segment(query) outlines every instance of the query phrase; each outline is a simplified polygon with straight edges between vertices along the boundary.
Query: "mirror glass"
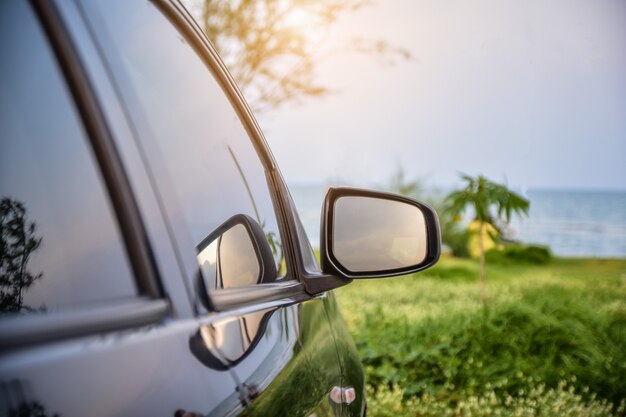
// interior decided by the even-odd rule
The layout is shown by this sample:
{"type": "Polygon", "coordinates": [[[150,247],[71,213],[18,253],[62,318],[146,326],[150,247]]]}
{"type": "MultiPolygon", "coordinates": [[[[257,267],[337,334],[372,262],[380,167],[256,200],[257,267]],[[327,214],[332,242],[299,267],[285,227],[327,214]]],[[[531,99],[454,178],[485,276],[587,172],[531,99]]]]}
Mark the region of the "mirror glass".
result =
{"type": "Polygon", "coordinates": [[[257,284],[261,279],[262,269],[253,243],[246,227],[242,224],[236,224],[203,247],[199,247],[197,258],[207,289],[211,290],[244,286],[257,284]]]}
{"type": "Polygon", "coordinates": [[[421,210],[416,206],[407,203],[387,199],[358,196],[345,196],[337,199],[334,204],[333,235],[332,252],[341,265],[352,272],[381,271],[411,267],[423,262],[427,255],[427,232],[425,218],[421,210]]]}

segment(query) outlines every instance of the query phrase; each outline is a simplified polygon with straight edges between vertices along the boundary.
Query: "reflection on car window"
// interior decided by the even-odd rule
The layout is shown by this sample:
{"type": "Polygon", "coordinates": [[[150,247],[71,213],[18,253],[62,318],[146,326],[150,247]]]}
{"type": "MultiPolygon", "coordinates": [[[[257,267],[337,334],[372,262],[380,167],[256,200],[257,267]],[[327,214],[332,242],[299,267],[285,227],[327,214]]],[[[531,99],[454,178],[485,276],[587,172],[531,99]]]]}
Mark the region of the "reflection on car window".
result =
{"type": "Polygon", "coordinates": [[[236,215],[223,224],[197,246],[197,258],[204,281],[205,287],[210,290],[238,287],[273,282],[277,279],[277,271],[274,265],[273,251],[261,226],[251,217],[243,215],[236,215]]]}
{"type": "MultiPolygon", "coordinates": [[[[178,242],[191,240],[195,247],[233,215],[246,215],[253,219],[262,229],[273,256],[273,267],[281,277],[285,272],[284,253],[265,170],[245,129],[225,94],[209,69],[195,51],[168,20],[150,2],[132,2],[96,0],[86,8],[88,16],[98,28],[99,38],[106,43],[103,49],[112,63],[113,72],[137,126],[159,190],[164,197],[168,217],[172,219],[183,218],[184,227],[173,227],[178,242]]],[[[256,282],[250,277],[235,277],[238,266],[222,264],[222,268],[231,270],[232,281],[221,283],[220,289],[256,282]]],[[[240,239],[242,254],[250,249],[240,239]]],[[[237,263],[237,256],[230,257],[237,263]]],[[[224,273],[221,279],[229,279],[224,273]]]]}
{"type": "Polygon", "coordinates": [[[211,288],[224,288],[256,284],[259,280],[261,269],[251,240],[244,226],[237,224],[225,232],[198,253],[198,260],[204,277],[212,284],[211,288]]]}
{"type": "Polygon", "coordinates": [[[27,2],[2,2],[0,6],[0,179],[0,313],[57,312],[76,305],[134,296],[138,293],[124,252],[122,241],[78,115],[43,34],[27,2]]]}

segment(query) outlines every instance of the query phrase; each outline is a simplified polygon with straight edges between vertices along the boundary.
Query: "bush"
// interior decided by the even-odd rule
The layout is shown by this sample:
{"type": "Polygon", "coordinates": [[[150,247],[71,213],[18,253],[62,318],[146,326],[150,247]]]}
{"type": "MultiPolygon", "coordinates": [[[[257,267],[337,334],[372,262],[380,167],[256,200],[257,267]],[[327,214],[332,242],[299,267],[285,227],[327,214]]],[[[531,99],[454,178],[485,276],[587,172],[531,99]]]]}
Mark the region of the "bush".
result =
{"type": "Polygon", "coordinates": [[[609,411],[598,412],[605,400],[617,408],[626,396],[626,288],[623,278],[626,260],[578,259],[555,258],[547,267],[525,263],[490,267],[490,301],[486,309],[480,301],[476,280],[478,261],[443,257],[435,268],[412,276],[381,281],[361,280],[336,291],[364,364],[370,389],[370,416],[403,415],[417,417],[444,415],[467,417],[471,415],[525,415],[522,409],[526,401],[541,400],[528,394],[543,384],[542,397],[552,405],[558,402],[552,394],[570,390],[558,387],[564,379],[577,393],[562,399],[569,406],[557,412],[545,404],[535,412],[535,416],[562,415],[599,416],[610,415],[609,411]],[[482,404],[494,395],[498,401],[492,413],[462,408],[459,404],[482,404]],[[518,414],[507,412],[508,405],[518,414]]]}
{"type": "Polygon", "coordinates": [[[568,386],[567,382],[561,380],[556,388],[548,389],[542,384],[537,384],[528,391],[519,392],[515,396],[505,395],[498,395],[494,390],[478,395],[469,395],[458,399],[453,404],[447,404],[434,397],[427,395],[403,400],[404,393],[397,383],[390,388],[384,384],[375,388],[368,386],[368,415],[375,417],[404,417],[429,416],[456,417],[460,416],[487,417],[496,416],[509,417],[608,417],[624,415],[625,405],[623,400],[617,407],[604,400],[592,398],[585,402],[582,395],[576,392],[573,386],[568,386]]]}
{"type": "Polygon", "coordinates": [[[534,385],[528,375],[554,389],[564,377],[576,376],[580,385],[589,387],[593,392],[614,403],[618,403],[626,392],[626,379],[622,377],[626,364],[626,319],[617,311],[613,313],[599,312],[576,296],[569,296],[559,288],[546,287],[528,291],[520,302],[500,304],[469,314],[455,314],[435,319],[426,319],[418,326],[412,326],[408,321],[388,320],[380,311],[366,312],[364,327],[355,337],[366,369],[368,382],[376,386],[383,384],[400,384],[407,396],[431,395],[444,400],[462,396],[464,392],[483,394],[492,390],[499,395],[514,395],[520,390],[530,390],[534,385]]]}
{"type": "Polygon", "coordinates": [[[486,252],[485,256],[488,263],[497,263],[501,264],[518,263],[524,263],[540,265],[546,264],[551,260],[552,256],[548,247],[536,245],[524,245],[515,244],[511,245],[507,245],[502,249],[493,248],[486,252]]]}
{"type": "Polygon", "coordinates": [[[460,258],[468,258],[470,255],[468,247],[469,243],[470,236],[470,232],[468,229],[454,228],[442,228],[442,242],[449,247],[452,254],[453,255],[460,258]]]}
{"type": "Polygon", "coordinates": [[[477,275],[477,271],[473,268],[469,268],[463,265],[451,265],[445,262],[441,262],[433,267],[429,271],[429,275],[430,275],[438,279],[438,280],[443,279],[450,281],[471,281],[475,280],[477,275]]]}
{"type": "Polygon", "coordinates": [[[440,226],[442,239],[442,243],[447,246],[455,257],[463,258],[467,258],[470,256],[469,249],[470,231],[453,217],[450,212],[449,212],[444,209],[438,209],[437,212],[439,216],[440,226]]]}

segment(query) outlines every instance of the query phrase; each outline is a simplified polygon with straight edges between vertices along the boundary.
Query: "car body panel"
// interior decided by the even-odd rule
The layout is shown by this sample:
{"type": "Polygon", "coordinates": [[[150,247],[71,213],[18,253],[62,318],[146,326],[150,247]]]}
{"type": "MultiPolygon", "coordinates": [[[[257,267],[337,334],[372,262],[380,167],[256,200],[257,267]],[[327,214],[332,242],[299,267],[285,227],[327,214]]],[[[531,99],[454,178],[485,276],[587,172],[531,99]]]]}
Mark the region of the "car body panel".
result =
{"type": "Polygon", "coordinates": [[[38,402],[51,415],[56,414],[66,417],[76,416],[173,415],[180,409],[211,410],[216,408],[237,389],[229,373],[199,367],[196,360],[189,352],[188,337],[198,326],[192,319],[160,325],[141,327],[129,331],[115,332],[34,347],[3,356],[0,365],[0,378],[4,384],[3,403],[7,405],[31,405],[38,402]]]}
{"type": "Polygon", "coordinates": [[[247,392],[249,404],[242,410],[242,415],[274,416],[287,414],[297,416],[305,416],[314,414],[318,416],[341,416],[341,405],[333,403],[330,399],[329,394],[333,387],[340,385],[342,376],[337,363],[337,353],[326,315],[323,299],[318,297],[305,302],[225,319],[215,325],[216,340],[234,340],[233,334],[249,333],[251,329],[250,323],[260,324],[256,340],[253,339],[247,351],[231,344],[229,352],[224,346],[220,349],[224,355],[229,355],[233,362],[232,369],[241,386],[247,392]],[[228,331],[232,336],[228,338],[223,337],[228,331]],[[244,330],[243,322],[248,324],[244,330]],[[244,358],[239,359],[243,352],[244,358]]]}

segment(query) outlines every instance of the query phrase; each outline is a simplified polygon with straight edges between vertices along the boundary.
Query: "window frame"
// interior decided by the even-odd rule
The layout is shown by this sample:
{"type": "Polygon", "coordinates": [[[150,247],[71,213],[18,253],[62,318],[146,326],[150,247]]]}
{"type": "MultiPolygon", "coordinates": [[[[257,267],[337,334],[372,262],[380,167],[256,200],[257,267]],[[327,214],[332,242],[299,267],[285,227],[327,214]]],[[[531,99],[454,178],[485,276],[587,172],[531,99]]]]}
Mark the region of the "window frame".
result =
{"type": "Polygon", "coordinates": [[[130,267],[132,278],[137,286],[138,295],[100,303],[83,305],[56,314],[4,317],[0,321],[0,351],[118,330],[161,322],[169,313],[169,306],[163,298],[163,291],[137,204],[108,127],[101,107],[71,35],[55,3],[44,0],[31,0],[28,6],[32,8],[36,22],[40,26],[68,92],[69,99],[75,107],[90,148],[96,159],[93,166],[103,179],[102,187],[113,208],[113,217],[118,224],[124,252],[130,267]]]}
{"type": "MultiPolygon", "coordinates": [[[[201,301],[200,297],[205,297],[195,289],[195,280],[199,270],[196,258],[195,246],[185,239],[178,241],[170,231],[169,238],[176,254],[181,272],[180,280],[187,287],[192,287],[190,302],[197,316],[205,314],[203,304],[208,305],[208,311],[222,311],[263,302],[286,298],[300,298],[305,293],[296,268],[297,262],[294,258],[294,247],[284,204],[280,177],[276,164],[256,121],[228,71],[202,31],[181,4],[175,1],[153,1],[152,4],[185,40],[206,67],[208,77],[213,77],[225,95],[243,127],[265,171],[267,186],[283,245],[286,268],[286,273],[279,282],[212,291],[201,301]]],[[[143,163],[147,172],[161,169],[163,162],[156,153],[157,146],[145,117],[132,96],[124,96],[126,80],[114,54],[107,56],[103,53],[103,58],[113,73],[122,74],[122,80],[111,77],[111,82],[117,86],[119,103],[125,108],[129,124],[134,125],[134,139],[145,154],[143,163]]],[[[179,217],[170,217],[165,209],[164,201],[175,207],[179,202],[172,195],[172,185],[160,183],[158,187],[153,183],[154,192],[161,196],[161,215],[170,230],[185,227],[183,219],[179,217]]],[[[77,4],[86,23],[96,35],[102,28],[95,11],[91,9],[89,4],[77,4]]],[[[114,47],[105,36],[100,36],[98,40],[102,48],[115,51],[114,47]]]]}
{"type": "Polygon", "coordinates": [[[302,281],[300,252],[295,230],[293,226],[292,212],[287,209],[285,192],[286,186],[266,140],[248,104],[232,76],[208,38],[188,11],[178,0],[150,0],[185,38],[201,60],[205,63],[227,97],[248,135],[268,175],[268,188],[282,241],[286,265],[286,273],[281,282],[260,284],[249,286],[224,289],[209,292],[206,299],[212,311],[224,311],[265,302],[270,302],[282,299],[299,300],[309,298],[302,281]]]}
{"type": "Polygon", "coordinates": [[[287,271],[282,281],[241,287],[221,289],[207,293],[207,299],[212,311],[224,311],[282,299],[301,300],[308,298],[301,280],[300,263],[291,225],[293,220],[286,208],[284,191],[286,187],[266,140],[252,112],[235,81],[206,35],[184,6],[175,0],[150,0],[189,43],[198,56],[204,63],[224,92],[242,124],[268,175],[268,187],[282,240],[287,271]]]}
{"type": "MultiPolygon", "coordinates": [[[[302,241],[308,241],[300,222],[295,205],[292,200],[289,191],[270,150],[266,140],[250,108],[233,78],[206,35],[189,12],[179,0],[151,0],[183,35],[209,67],[228,96],[233,106],[259,153],[264,156],[276,200],[275,207],[278,222],[286,249],[287,274],[291,274],[292,281],[264,285],[253,288],[246,287],[224,290],[219,293],[211,293],[208,300],[217,312],[277,299],[305,300],[350,283],[352,279],[327,274],[318,269],[314,270],[306,269],[305,258],[310,258],[309,249],[302,241]],[[258,290],[265,287],[268,290],[258,290]]],[[[313,257],[307,261],[317,263],[313,257]]]]}

